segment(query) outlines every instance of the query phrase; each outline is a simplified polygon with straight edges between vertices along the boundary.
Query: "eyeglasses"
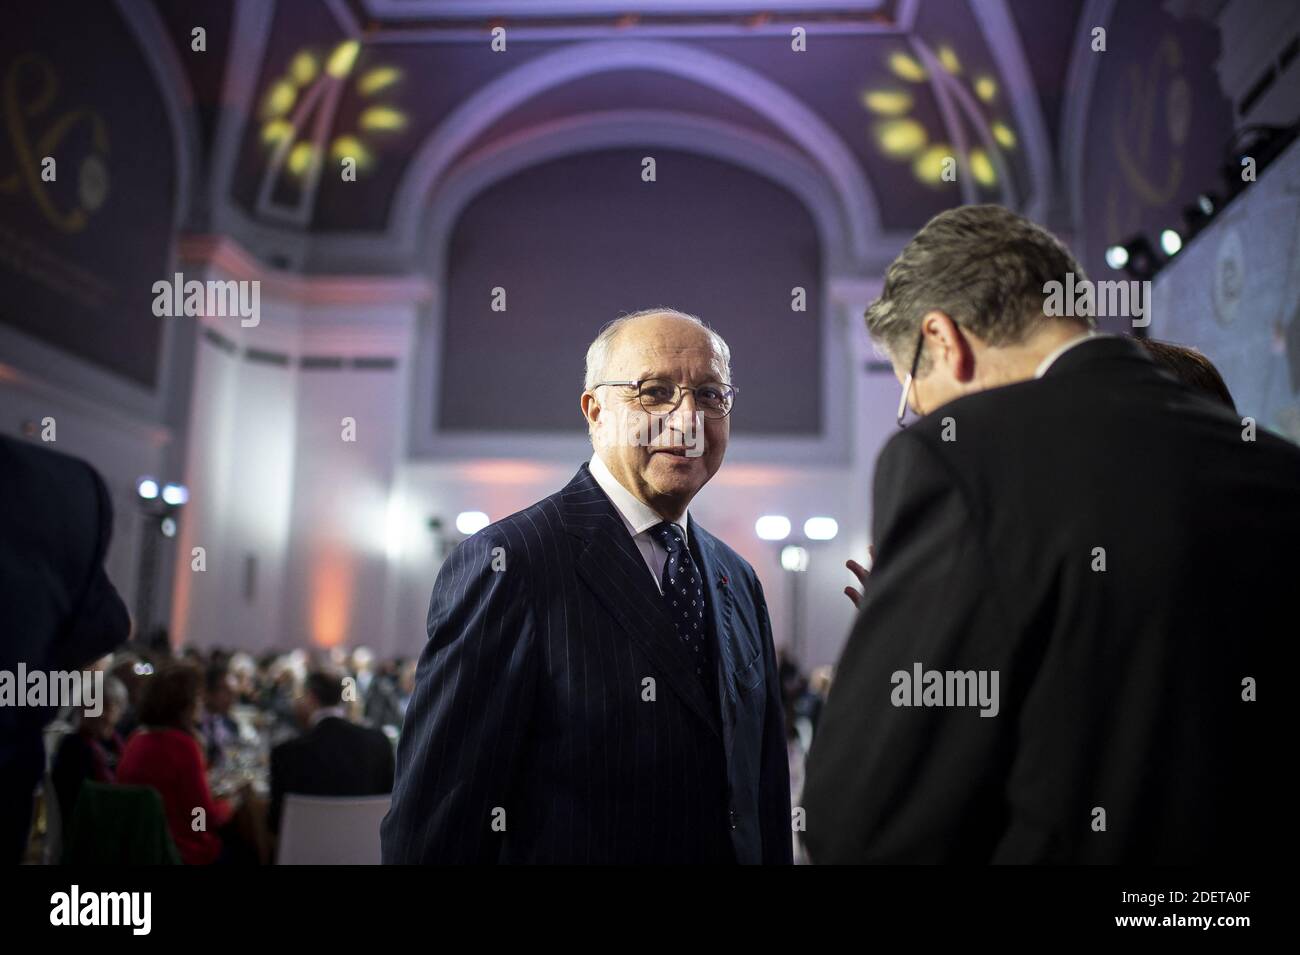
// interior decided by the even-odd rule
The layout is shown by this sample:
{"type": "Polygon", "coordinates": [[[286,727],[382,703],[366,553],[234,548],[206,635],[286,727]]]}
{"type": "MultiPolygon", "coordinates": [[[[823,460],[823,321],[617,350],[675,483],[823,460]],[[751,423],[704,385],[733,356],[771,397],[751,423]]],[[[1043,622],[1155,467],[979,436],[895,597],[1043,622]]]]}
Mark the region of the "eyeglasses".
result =
{"type": "Polygon", "coordinates": [[[902,394],[897,413],[897,424],[900,429],[905,427],[905,418],[908,407],[908,401],[912,389],[913,381],[917,371],[924,341],[924,332],[922,331],[918,336],[917,344],[910,370],[904,381],[902,394]]]}
{"type": "Polygon", "coordinates": [[[670,414],[678,408],[687,392],[693,393],[697,410],[706,418],[715,419],[723,418],[731,411],[738,389],[731,385],[715,382],[707,383],[693,388],[682,386],[668,379],[657,378],[631,381],[608,381],[595,384],[592,389],[607,386],[635,388],[641,405],[648,414],[659,416],[670,414]]]}

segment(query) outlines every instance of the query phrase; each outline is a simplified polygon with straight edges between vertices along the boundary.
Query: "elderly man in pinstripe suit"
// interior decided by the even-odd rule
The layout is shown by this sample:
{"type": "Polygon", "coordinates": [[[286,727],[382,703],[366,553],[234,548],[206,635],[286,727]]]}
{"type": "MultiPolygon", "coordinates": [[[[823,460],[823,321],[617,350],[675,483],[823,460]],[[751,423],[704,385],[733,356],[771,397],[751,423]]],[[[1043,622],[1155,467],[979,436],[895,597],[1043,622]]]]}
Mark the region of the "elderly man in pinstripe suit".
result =
{"type": "Polygon", "coordinates": [[[473,535],[451,554],[435,582],[427,624],[428,635],[399,747],[393,805],[381,828],[385,862],[690,863],[790,863],[792,846],[785,734],[770,621],[761,587],[751,566],[688,515],[689,502],[723,463],[733,397],[727,344],[696,317],[656,308],[624,317],[604,328],[589,350],[581,403],[596,453],[561,491],[473,535]]]}

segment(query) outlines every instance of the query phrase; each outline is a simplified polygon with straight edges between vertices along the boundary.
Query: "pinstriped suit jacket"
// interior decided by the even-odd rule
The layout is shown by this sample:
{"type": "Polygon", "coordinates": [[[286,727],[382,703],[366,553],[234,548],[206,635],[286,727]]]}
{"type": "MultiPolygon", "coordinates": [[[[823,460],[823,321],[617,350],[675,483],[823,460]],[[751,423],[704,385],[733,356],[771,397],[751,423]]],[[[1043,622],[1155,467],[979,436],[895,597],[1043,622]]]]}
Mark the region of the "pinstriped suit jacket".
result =
{"type": "Polygon", "coordinates": [[[383,859],[390,863],[515,862],[561,863],[791,862],[791,838],[788,768],[777,670],[768,614],[760,584],[749,564],[692,520],[688,532],[703,574],[716,644],[719,700],[708,700],[627,529],[585,465],[562,491],[479,532],[457,547],[437,576],[428,617],[428,634],[399,745],[393,803],[382,827],[383,859]]]}

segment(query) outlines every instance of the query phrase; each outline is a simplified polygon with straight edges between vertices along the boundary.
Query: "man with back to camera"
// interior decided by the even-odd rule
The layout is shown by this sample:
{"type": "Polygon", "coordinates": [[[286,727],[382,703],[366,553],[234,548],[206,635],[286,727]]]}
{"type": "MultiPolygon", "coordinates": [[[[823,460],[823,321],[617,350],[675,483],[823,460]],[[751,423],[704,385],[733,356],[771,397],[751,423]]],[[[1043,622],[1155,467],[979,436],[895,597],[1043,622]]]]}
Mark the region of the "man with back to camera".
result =
{"type": "Polygon", "coordinates": [[[1255,685],[1266,700],[1279,642],[1295,627],[1293,589],[1300,576],[1300,448],[1237,418],[1223,403],[1175,380],[1129,338],[1095,335],[1091,320],[1045,316],[1045,284],[1084,274],[1068,251],[1047,232],[999,206],[970,206],[942,212],[919,232],[890,267],[881,296],[866,313],[869,332],[891,357],[908,405],[922,417],[888,441],[877,461],[873,509],[875,563],[810,752],[805,793],[807,844],[814,862],[1200,863],[1256,859],[1273,837],[1266,806],[1277,788],[1255,685]]]}
{"type": "Polygon", "coordinates": [[[667,308],[625,315],[604,328],[588,350],[581,406],[596,452],[563,490],[470,536],[447,560],[434,586],[425,645],[400,740],[393,805],[382,827],[384,862],[693,863],[788,863],[792,854],[788,769],[774,648],[763,591],[750,565],[696,522],[687,506],[723,463],[733,398],[727,343],[696,318],[667,308]]]}

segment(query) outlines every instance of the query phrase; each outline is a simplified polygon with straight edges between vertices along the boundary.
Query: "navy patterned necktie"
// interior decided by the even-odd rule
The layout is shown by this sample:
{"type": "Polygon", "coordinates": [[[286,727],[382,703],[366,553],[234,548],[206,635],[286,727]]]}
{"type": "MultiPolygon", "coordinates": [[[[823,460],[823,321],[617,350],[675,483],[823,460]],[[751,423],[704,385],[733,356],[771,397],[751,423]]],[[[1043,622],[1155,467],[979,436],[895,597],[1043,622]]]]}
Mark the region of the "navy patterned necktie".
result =
{"type": "Polygon", "coordinates": [[[677,633],[695,664],[695,672],[710,693],[716,681],[708,639],[702,576],[686,544],[683,530],[679,525],[664,521],[649,530],[667,553],[661,581],[664,601],[677,633]]]}

